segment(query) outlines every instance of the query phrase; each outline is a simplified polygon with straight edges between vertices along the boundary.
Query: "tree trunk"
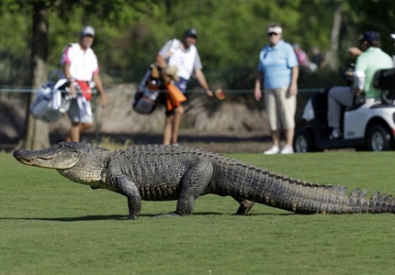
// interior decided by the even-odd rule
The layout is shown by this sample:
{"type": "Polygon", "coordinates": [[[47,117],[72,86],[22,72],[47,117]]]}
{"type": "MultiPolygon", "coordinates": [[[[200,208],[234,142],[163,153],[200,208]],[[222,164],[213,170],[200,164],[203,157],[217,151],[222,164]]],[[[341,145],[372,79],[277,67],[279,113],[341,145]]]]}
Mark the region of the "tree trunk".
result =
{"type": "MultiPolygon", "coordinates": [[[[33,5],[33,29],[32,50],[31,84],[33,91],[37,90],[47,79],[47,69],[48,47],[48,32],[47,9],[44,2],[36,1],[33,5]]],[[[40,149],[49,147],[49,129],[48,124],[34,118],[30,113],[29,108],[34,98],[34,94],[33,92],[28,95],[28,101],[26,113],[26,118],[25,137],[23,141],[22,146],[27,149],[40,149]]]]}
{"type": "Polygon", "coordinates": [[[338,69],[338,57],[339,43],[339,39],[342,21],[342,1],[337,1],[336,4],[334,13],[332,29],[331,34],[331,46],[329,51],[327,52],[325,60],[327,60],[330,68],[334,70],[338,69]]]}

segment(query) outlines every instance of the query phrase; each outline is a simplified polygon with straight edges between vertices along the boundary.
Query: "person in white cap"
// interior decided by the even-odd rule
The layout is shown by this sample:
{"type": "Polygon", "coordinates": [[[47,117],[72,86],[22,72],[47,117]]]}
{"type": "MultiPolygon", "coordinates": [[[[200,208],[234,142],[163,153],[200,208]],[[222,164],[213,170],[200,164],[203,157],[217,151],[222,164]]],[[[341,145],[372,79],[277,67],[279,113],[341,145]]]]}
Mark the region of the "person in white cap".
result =
{"type": "Polygon", "coordinates": [[[267,35],[269,39],[269,44],[262,49],[259,55],[259,63],[257,77],[255,83],[254,95],[256,100],[260,101],[262,97],[261,86],[262,80],[264,84],[264,98],[265,106],[268,117],[270,130],[273,143],[272,147],[263,153],[268,155],[281,153],[282,154],[293,154],[293,142],[295,123],[294,119],[296,108],[297,83],[299,72],[299,67],[297,57],[294,50],[291,45],[282,39],[282,29],[280,25],[276,23],[271,23],[267,30],[267,35]],[[284,130],[286,144],[280,151],[280,130],[284,130]]]}
{"type": "Polygon", "coordinates": [[[72,124],[69,135],[66,139],[67,142],[75,141],[80,142],[80,134],[93,125],[93,119],[90,101],[92,96],[89,82],[93,80],[100,97],[102,107],[106,107],[107,103],[105,92],[103,88],[101,78],[99,74],[99,69],[97,57],[91,47],[94,41],[95,31],[92,26],[84,26],[80,33],[79,43],[72,43],[66,46],[62,54],[60,62],[62,67],[63,76],[62,77],[68,80],[71,95],[76,97],[72,99],[68,114],[72,124]],[[81,93],[77,95],[77,87],[78,87],[81,93]]]}

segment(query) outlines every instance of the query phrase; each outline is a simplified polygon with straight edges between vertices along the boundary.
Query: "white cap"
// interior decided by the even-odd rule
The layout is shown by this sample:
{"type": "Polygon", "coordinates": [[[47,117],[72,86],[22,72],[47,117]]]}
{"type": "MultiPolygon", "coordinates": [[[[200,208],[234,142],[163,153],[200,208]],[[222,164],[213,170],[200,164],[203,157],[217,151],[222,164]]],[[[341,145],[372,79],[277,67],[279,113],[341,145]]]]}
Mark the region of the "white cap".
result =
{"type": "Polygon", "coordinates": [[[395,34],[391,34],[391,36],[394,40],[395,38],[395,34]]]}
{"type": "Polygon", "coordinates": [[[84,26],[80,33],[81,36],[89,36],[87,35],[93,36],[95,35],[95,31],[93,27],[91,26],[84,26]]]}
{"type": "Polygon", "coordinates": [[[269,27],[267,31],[268,34],[271,33],[281,34],[282,32],[282,28],[278,26],[274,27],[269,27]]]}

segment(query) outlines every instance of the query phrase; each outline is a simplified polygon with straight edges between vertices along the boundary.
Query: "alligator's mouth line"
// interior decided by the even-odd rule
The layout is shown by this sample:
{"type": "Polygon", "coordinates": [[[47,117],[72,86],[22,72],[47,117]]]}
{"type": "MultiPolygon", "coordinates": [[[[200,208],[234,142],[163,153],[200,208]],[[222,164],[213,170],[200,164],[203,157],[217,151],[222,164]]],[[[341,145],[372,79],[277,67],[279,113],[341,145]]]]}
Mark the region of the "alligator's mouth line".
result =
{"type": "Polygon", "coordinates": [[[34,159],[48,161],[48,160],[52,160],[59,156],[59,155],[55,156],[51,156],[45,157],[42,156],[34,158],[34,159]]]}
{"type": "Polygon", "coordinates": [[[59,156],[60,155],[55,156],[51,155],[53,156],[40,156],[30,157],[20,156],[16,156],[17,159],[34,160],[38,159],[45,160],[50,160],[55,158],[59,156]]]}
{"type": "Polygon", "coordinates": [[[18,161],[24,164],[30,165],[33,166],[37,165],[39,163],[44,163],[52,160],[56,158],[57,157],[52,156],[44,157],[24,158],[23,156],[19,157],[16,157],[18,161]]]}
{"type": "Polygon", "coordinates": [[[34,166],[48,168],[53,168],[51,162],[61,155],[62,154],[59,154],[55,156],[54,155],[50,156],[36,156],[32,157],[16,156],[15,157],[18,161],[22,163],[30,166],[34,166]]]}

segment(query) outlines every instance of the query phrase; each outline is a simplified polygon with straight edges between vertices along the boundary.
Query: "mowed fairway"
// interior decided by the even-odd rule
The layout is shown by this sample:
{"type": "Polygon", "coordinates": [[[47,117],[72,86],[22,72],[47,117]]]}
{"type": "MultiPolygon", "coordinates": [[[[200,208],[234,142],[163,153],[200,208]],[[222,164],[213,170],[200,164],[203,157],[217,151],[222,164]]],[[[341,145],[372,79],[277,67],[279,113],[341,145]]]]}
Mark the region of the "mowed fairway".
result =
{"type": "MultiPolygon", "coordinates": [[[[249,216],[232,216],[238,205],[232,198],[210,195],[196,199],[195,214],[187,217],[152,219],[153,215],[175,210],[176,202],[143,202],[142,215],[135,221],[123,220],[127,213],[126,197],[104,190],[92,190],[87,186],[74,183],[59,175],[56,171],[25,166],[19,163],[9,154],[1,153],[0,158],[0,274],[255,274],[394,274],[395,218],[394,214],[316,215],[298,215],[262,205],[255,205],[249,216]]],[[[395,194],[394,160],[395,153],[370,153],[336,152],[325,153],[266,156],[259,154],[235,154],[231,156],[288,176],[319,183],[347,185],[349,194],[356,186],[369,189],[369,197],[375,190],[395,194]]]]}

